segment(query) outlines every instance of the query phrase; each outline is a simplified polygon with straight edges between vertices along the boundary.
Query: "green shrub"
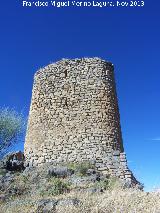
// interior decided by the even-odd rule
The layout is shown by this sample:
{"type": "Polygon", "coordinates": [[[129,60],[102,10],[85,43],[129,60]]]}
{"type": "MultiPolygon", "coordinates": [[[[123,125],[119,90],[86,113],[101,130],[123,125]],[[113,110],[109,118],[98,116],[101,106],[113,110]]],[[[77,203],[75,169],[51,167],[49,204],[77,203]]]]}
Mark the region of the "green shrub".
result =
{"type": "Polygon", "coordinates": [[[7,172],[5,169],[0,169],[0,175],[5,176],[7,172]]]}
{"type": "Polygon", "coordinates": [[[111,189],[122,187],[122,184],[121,184],[119,179],[115,177],[110,177],[109,180],[108,189],[110,189],[113,190],[111,189]]]}
{"type": "Polygon", "coordinates": [[[103,180],[98,181],[100,182],[96,182],[95,186],[94,184],[95,188],[106,190],[107,190],[109,185],[109,180],[107,179],[103,180]]]}
{"type": "Polygon", "coordinates": [[[65,182],[58,178],[53,177],[53,179],[52,177],[49,181],[49,185],[46,187],[45,187],[40,191],[40,195],[42,196],[47,195],[59,195],[70,191],[70,184],[67,182],[65,182]]]}
{"type": "Polygon", "coordinates": [[[91,167],[89,163],[80,163],[77,167],[77,171],[80,176],[82,176],[86,175],[87,172],[90,167],[91,167]]]}
{"type": "Polygon", "coordinates": [[[19,173],[17,176],[19,176],[19,181],[20,181],[25,184],[28,183],[29,183],[29,178],[28,177],[24,175],[19,173]]]}
{"type": "Polygon", "coordinates": [[[64,166],[67,166],[67,168],[72,170],[75,171],[76,169],[76,163],[69,162],[69,163],[66,164],[68,165],[64,164],[64,166]]]}
{"type": "Polygon", "coordinates": [[[92,166],[91,163],[87,161],[86,162],[76,163],[69,163],[67,166],[68,168],[74,170],[75,172],[76,173],[80,176],[85,176],[87,173],[88,169],[89,169],[93,168],[93,164],[92,166]]]}
{"type": "Polygon", "coordinates": [[[100,181],[95,184],[95,187],[98,188],[105,190],[113,190],[113,189],[121,186],[120,181],[115,177],[108,177],[110,178],[105,178],[105,179],[100,181]]]}
{"type": "Polygon", "coordinates": [[[9,193],[10,197],[14,198],[13,199],[19,196],[26,195],[24,194],[28,193],[28,189],[26,185],[25,187],[25,184],[20,184],[22,183],[19,184],[15,182],[13,182],[13,184],[12,182],[6,190],[7,193],[9,193]]]}

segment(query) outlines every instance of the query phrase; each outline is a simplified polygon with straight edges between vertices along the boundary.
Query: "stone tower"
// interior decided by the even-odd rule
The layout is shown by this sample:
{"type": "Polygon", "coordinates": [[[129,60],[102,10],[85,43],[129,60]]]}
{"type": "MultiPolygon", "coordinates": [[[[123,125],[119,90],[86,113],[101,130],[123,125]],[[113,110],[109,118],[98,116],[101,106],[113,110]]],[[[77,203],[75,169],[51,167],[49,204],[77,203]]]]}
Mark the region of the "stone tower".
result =
{"type": "Polygon", "coordinates": [[[93,162],[99,171],[106,171],[123,179],[133,179],[133,175],[128,168],[123,146],[118,105],[116,91],[114,76],[114,68],[112,63],[104,61],[99,58],[84,58],[71,60],[65,59],[49,65],[41,69],[35,74],[34,81],[27,132],[25,144],[25,153],[26,161],[29,166],[39,166],[45,163],[76,162],[88,161],[93,162]]]}

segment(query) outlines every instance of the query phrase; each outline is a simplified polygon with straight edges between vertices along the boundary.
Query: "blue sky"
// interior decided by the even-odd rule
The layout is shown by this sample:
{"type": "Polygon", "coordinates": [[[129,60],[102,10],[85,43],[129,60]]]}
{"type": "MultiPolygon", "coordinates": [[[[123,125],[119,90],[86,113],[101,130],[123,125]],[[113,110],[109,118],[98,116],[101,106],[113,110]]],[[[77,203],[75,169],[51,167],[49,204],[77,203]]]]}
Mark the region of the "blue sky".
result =
{"type": "MultiPolygon", "coordinates": [[[[159,11],[160,3],[158,0],[150,1],[146,0],[144,8],[63,8],[59,9],[53,8],[24,8],[21,6],[22,0],[1,1],[0,10],[0,106],[6,106],[13,107],[19,111],[23,110],[26,116],[28,115],[34,74],[39,68],[62,58],[89,57],[96,56],[111,61],[115,66],[115,74],[116,78],[122,129],[125,150],[127,154],[128,162],[129,166],[133,171],[136,177],[145,184],[147,191],[155,187],[160,187],[160,156],[159,152],[160,148],[160,112],[159,108],[160,104],[160,52],[160,21],[160,15],[159,11]]],[[[22,145],[14,149],[24,146],[22,145]]]]}

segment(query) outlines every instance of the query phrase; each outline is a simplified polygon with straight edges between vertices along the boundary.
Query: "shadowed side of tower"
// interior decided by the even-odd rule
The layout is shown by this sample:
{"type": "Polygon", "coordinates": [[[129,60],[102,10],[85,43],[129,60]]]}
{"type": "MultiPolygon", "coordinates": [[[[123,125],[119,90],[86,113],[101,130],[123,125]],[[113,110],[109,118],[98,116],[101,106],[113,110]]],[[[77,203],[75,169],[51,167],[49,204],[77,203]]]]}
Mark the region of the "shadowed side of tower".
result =
{"type": "Polygon", "coordinates": [[[25,146],[25,152],[26,162],[30,166],[39,166],[45,163],[78,162],[87,161],[94,162],[98,170],[106,172],[124,179],[132,180],[133,176],[128,168],[123,146],[118,105],[114,75],[114,68],[112,64],[98,58],[84,58],[71,60],[64,59],[39,70],[35,75],[30,110],[25,146]]]}

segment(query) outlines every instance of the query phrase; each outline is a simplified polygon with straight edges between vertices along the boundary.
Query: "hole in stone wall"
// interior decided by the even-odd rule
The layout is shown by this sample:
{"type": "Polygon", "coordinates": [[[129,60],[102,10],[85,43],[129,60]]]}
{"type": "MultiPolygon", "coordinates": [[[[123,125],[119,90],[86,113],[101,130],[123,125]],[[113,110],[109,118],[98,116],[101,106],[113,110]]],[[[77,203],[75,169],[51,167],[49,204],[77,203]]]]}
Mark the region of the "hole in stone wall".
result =
{"type": "Polygon", "coordinates": [[[66,79],[67,76],[67,70],[64,71],[65,77],[66,79]]]}
{"type": "Polygon", "coordinates": [[[65,106],[68,106],[67,99],[67,97],[65,101],[65,106]]]}

